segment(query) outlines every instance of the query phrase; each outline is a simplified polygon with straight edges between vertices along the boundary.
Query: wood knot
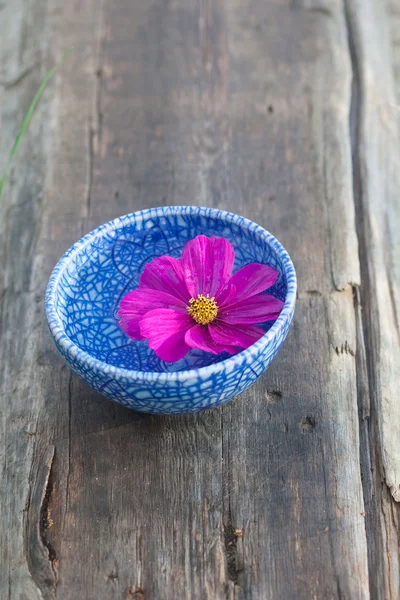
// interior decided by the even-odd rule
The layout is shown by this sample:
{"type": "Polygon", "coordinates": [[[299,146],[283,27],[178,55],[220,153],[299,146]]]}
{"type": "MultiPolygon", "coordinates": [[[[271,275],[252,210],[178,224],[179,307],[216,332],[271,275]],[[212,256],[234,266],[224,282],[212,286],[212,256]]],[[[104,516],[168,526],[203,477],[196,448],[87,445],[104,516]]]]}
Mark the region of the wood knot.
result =
{"type": "Polygon", "coordinates": [[[316,424],[315,419],[313,416],[307,415],[302,420],[300,424],[302,430],[308,432],[312,431],[315,427],[316,424]]]}
{"type": "Polygon", "coordinates": [[[282,394],[283,393],[278,390],[274,390],[270,391],[266,391],[264,394],[265,400],[266,400],[268,404],[274,404],[278,403],[281,399],[282,398],[282,394]]]}

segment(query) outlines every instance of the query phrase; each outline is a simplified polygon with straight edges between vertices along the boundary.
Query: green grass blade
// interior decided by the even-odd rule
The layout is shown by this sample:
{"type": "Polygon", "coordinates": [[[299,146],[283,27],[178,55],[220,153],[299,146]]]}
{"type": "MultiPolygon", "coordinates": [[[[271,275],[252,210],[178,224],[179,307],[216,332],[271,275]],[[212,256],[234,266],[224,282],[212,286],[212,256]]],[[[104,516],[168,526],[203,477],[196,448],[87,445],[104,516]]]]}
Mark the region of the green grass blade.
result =
{"type": "Polygon", "coordinates": [[[73,49],[69,48],[64,54],[60,63],[52,68],[46,75],[36,93],[20,127],[9,155],[0,180],[0,197],[2,192],[8,173],[12,160],[31,120],[34,112],[42,94],[51,79],[55,73],[63,64],[73,49]]]}

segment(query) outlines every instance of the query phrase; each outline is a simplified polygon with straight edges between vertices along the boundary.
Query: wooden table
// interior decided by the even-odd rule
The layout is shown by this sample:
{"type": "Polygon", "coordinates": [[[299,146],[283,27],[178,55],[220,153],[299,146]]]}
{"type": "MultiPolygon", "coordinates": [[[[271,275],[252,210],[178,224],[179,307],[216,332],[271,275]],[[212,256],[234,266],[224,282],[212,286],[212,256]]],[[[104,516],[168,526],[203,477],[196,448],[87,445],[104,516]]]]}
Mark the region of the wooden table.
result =
{"type": "Polygon", "coordinates": [[[375,0],[4,0],[0,2],[1,157],[3,164],[22,119],[42,78],[71,45],[73,52],[46,91],[17,156],[0,203],[1,393],[1,461],[0,600],[107,600],[253,600],[398,599],[400,595],[400,372],[400,197],[399,122],[396,75],[400,76],[400,3],[375,0]],[[168,204],[199,204],[227,209],[244,215],[266,227],[284,243],[296,264],[299,286],[295,323],[283,350],[265,376],[245,394],[225,407],[190,417],[164,418],[140,416],[102,398],[72,375],[55,350],[43,317],[45,283],[56,260],[76,239],[102,222],[137,209],[168,204]]]}

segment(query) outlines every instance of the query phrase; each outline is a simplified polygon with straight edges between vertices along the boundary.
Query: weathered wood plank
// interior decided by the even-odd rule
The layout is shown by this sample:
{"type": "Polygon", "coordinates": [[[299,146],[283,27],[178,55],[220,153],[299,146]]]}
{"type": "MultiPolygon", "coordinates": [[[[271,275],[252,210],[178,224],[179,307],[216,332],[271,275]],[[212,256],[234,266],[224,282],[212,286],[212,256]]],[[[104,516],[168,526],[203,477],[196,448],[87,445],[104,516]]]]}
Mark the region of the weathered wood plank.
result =
{"type": "MultiPolygon", "coordinates": [[[[199,418],[141,421],[102,432],[104,417],[96,418],[84,398],[91,394],[77,382],[71,388],[72,424],[70,500],[61,541],[59,594],[68,595],[67,582],[74,581],[75,590],[101,596],[142,587],[150,597],[293,597],[366,597],[368,588],[365,529],[359,464],[357,401],[355,374],[355,319],[351,284],[359,282],[357,243],[351,199],[352,187],[348,114],[350,105],[351,69],[344,16],[338,5],[332,19],[301,6],[289,8],[283,3],[272,4],[267,15],[257,2],[231,4],[228,10],[220,3],[190,4],[152,2],[140,7],[121,1],[116,11],[114,4],[105,3],[105,36],[101,82],[101,138],[95,146],[90,213],[91,226],[135,208],[165,203],[192,202],[225,207],[246,214],[277,232],[295,257],[300,277],[299,323],[280,367],[237,403],[199,418]],[[141,494],[128,496],[132,486],[119,476],[121,465],[135,464],[131,477],[141,494]],[[117,535],[112,549],[106,544],[114,531],[124,530],[123,523],[131,524],[126,536],[117,535]],[[94,466],[91,475],[76,463],[79,455],[94,466]],[[82,556],[93,556],[93,569],[81,571],[82,556]],[[95,520],[85,522],[96,489],[95,520]],[[267,402],[265,394],[283,398],[274,405],[267,402]],[[133,558],[134,573],[124,559],[125,552],[133,558]],[[193,436],[197,438],[195,455],[189,450],[193,436]],[[124,457],[106,450],[124,448],[124,457]],[[154,565],[165,572],[154,578],[154,565]],[[174,443],[162,433],[167,426],[174,443]],[[235,528],[244,532],[236,543],[235,528]],[[100,548],[93,554],[93,539],[100,548]],[[81,531],[90,527],[82,542],[81,531]]],[[[51,541],[56,549],[60,536],[54,528],[51,541]]]]}
{"type": "Polygon", "coordinates": [[[244,528],[244,570],[236,575],[246,597],[293,598],[368,597],[364,513],[359,473],[357,399],[355,380],[355,327],[351,285],[359,282],[357,247],[351,203],[352,188],[348,118],[350,102],[351,67],[347,50],[347,31],[341,5],[328,4],[327,13],[299,3],[290,11],[281,3],[267,13],[257,3],[236,3],[233,24],[236,60],[241,66],[241,85],[249,92],[232,98],[231,104],[238,103],[234,133],[234,171],[243,191],[236,210],[245,212],[279,234],[295,261],[299,279],[299,299],[293,336],[259,390],[223,412],[233,414],[229,422],[233,490],[230,500],[233,522],[244,528]],[[279,390],[281,401],[266,407],[263,392],[279,390]],[[254,205],[255,192],[259,198],[275,196],[271,202],[254,205]],[[260,106],[269,120],[261,128],[260,106]],[[256,169],[261,162],[264,171],[256,169]]]}
{"type": "MultiPolygon", "coordinates": [[[[19,598],[39,600],[42,596],[31,573],[26,551],[26,536],[29,529],[32,543],[38,551],[31,558],[38,568],[38,577],[45,576],[52,586],[52,570],[49,562],[44,559],[47,550],[42,547],[37,533],[42,491],[35,483],[43,472],[35,458],[40,453],[35,443],[36,434],[43,431],[43,423],[38,424],[43,402],[43,384],[48,378],[42,379],[35,358],[35,352],[40,346],[40,329],[42,321],[42,295],[32,274],[32,266],[44,203],[42,190],[45,175],[46,95],[19,156],[0,203],[0,270],[1,328],[0,361],[1,415],[0,467],[1,471],[0,576],[0,598],[19,598]],[[35,521],[28,521],[28,511],[31,506],[35,517],[35,521]]],[[[0,40],[1,72],[1,157],[6,157],[18,127],[44,74],[46,63],[41,63],[41,45],[38,33],[43,30],[45,19],[45,2],[39,1],[28,4],[19,1],[3,5],[0,15],[2,34],[0,40]]],[[[46,445],[47,434],[45,430],[40,443],[46,445]]]]}
{"type": "Polygon", "coordinates": [[[362,307],[363,335],[366,349],[365,364],[360,365],[364,357],[359,356],[358,372],[363,371],[359,390],[361,402],[366,408],[360,416],[361,454],[369,552],[370,589],[372,598],[397,598],[400,593],[400,506],[395,502],[400,500],[400,415],[397,397],[400,387],[400,334],[398,316],[400,308],[399,236],[400,210],[398,199],[399,175],[399,114],[396,110],[395,76],[400,81],[396,68],[397,38],[400,24],[398,18],[399,4],[380,3],[369,1],[364,3],[348,2],[346,8],[354,77],[353,82],[353,107],[351,117],[351,126],[353,142],[354,190],[360,251],[361,287],[357,304],[362,307]]]}
{"type": "Polygon", "coordinates": [[[0,262],[2,269],[0,281],[1,315],[0,372],[1,400],[1,455],[0,591],[0,598],[29,600],[54,598],[57,586],[57,559],[46,537],[46,527],[51,525],[51,515],[48,511],[54,469],[66,480],[68,455],[58,452],[58,441],[68,438],[68,391],[69,373],[56,358],[44,321],[43,298],[47,276],[56,259],[83,231],[87,208],[82,200],[87,192],[89,114],[95,97],[97,36],[94,3],[86,2],[63,7],[63,3],[49,5],[45,0],[6,2],[0,13],[0,52],[2,69],[1,120],[1,156],[6,157],[25,113],[44,75],[61,57],[68,45],[75,44],[75,53],[64,67],[62,76],[47,89],[21,146],[0,202],[0,262]],[[55,446],[55,455],[50,473],[49,455],[55,446]]]}
{"type": "Polygon", "coordinates": [[[2,514],[0,525],[0,598],[131,599],[397,598],[399,513],[382,475],[396,494],[395,400],[396,382],[394,377],[396,281],[395,127],[386,102],[393,101],[392,59],[386,43],[387,16],[378,0],[349,3],[308,0],[260,0],[139,2],[127,0],[71,3],[21,0],[7,3],[0,13],[3,36],[0,41],[1,156],[8,148],[23,113],[48,66],[71,44],[76,50],[42,102],[0,204],[1,332],[0,342],[2,514]],[[67,371],[45,331],[41,302],[48,273],[60,254],[83,232],[114,216],[144,207],[175,203],[214,205],[241,213],[266,226],[282,240],[295,260],[299,278],[299,297],[295,323],[287,344],[269,372],[251,390],[223,409],[185,418],[141,417],[102,399],[67,371]]]}

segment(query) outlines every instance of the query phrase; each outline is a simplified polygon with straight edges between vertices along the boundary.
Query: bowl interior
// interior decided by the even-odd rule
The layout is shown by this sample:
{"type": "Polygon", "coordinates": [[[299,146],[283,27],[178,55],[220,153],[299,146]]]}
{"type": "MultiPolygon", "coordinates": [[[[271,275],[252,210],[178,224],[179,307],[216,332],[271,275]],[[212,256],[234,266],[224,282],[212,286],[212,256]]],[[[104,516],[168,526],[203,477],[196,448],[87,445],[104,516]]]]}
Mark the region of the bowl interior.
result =
{"type": "MultiPolygon", "coordinates": [[[[139,213],[116,220],[112,227],[103,227],[71,253],[56,290],[56,310],[63,323],[67,336],[80,348],[99,360],[121,368],[155,372],[167,372],[199,368],[227,358],[227,354],[217,356],[193,349],[181,362],[166,363],[159,359],[153,351],[148,348],[147,343],[130,340],[118,327],[117,313],[120,301],[126,293],[138,287],[140,276],[146,264],[156,257],[167,254],[178,259],[186,242],[200,234],[224,237],[232,243],[235,249],[235,271],[247,264],[255,262],[271,265],[279,271],[279,279],[268,292],[285,301],[287,284],[283,262],[273,247],[243,220],[242,224],[232,221],[225,216],[220,217],[197,214],[171,214],[143,216],[139,213]]],[[[271,326],[271,322],[263,326],[266,332],[271,326]]]]}

